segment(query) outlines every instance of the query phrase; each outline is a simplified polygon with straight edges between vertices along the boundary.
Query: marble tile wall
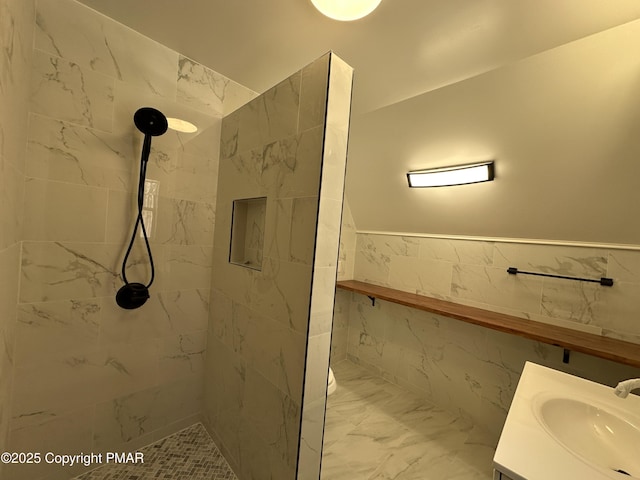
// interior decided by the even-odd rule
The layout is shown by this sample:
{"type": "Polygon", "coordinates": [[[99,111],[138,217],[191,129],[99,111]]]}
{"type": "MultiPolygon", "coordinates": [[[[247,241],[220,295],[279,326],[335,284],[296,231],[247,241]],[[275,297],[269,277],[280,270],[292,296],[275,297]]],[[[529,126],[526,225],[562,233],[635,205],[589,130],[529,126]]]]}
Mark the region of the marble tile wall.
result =
{"type": "MultiPolygon", "coordinates": [[[[359,280],[518,316],[525,322],[531,319],[640,343],[640,325],[637,321],[640,311],[640,252],[631,250],[464,240],[390,235],[358,234],[354,278],[359,280]],[[511,265],[523,270],[593,278],[612,277],[615,283],[611,288],[589,283],[507,274],[506,270],[511,265]]],[[[561,351],[556,348],[381,301],[372,307],[369,298],[358,295],[343,294],[337,318],[348,316],[349,329],[347,353],[348,357],[393,381],[418,390],[438,404],[454,408],[497,435],[503,423],[524,362],[530,360],[608,384],[640,374],[640,370],[574,353],[570,365],[561,364],[561,351]]]]}
{"type": "Polygon", "coordinates": [[[343,280],[352,279],[354,273],[357,236],[355,224],[349,205],[347,198],[345,196],[343,207],[343,213],[341,225],[340,238],[338,276],[338,280],[343,280]]]}
{"type": "Polygon", "coordinates": [[[331,316],[337,265],[351,87],[351,68],[330,52],[223,119],[214,247],[209,331],[205,373],[205,421],[210,432],[241,479],[294,479],[318,477],[318,471],[330,342],[331,316]],[[266,196],[262,269],[257,270],[229,263],[232,201],[266,196]]]}
{"type": "MultiPolygon", "coordinates": [[[[35,9],[34,0],[0,0],[0,451],[6,451],[10,418],[12,382],[15,362],[13,343],[15,337],[20,256],[20,244],[22,225],[22,201],[24,188],[25,152],[28,116],[29,88],[35,9]]],[[[5,468],[0,464],[0,479],[5,468]]]]}
{"type": "Polygon", "coordinates": [[[588,247],[480,241],[386,235],[358,234],[355,274],[356,279],[514,315],[519,317],[583,330],[640,343],[640,269],[640,251],[588,247]],[[507,274],[506,269],[511,266],[528,271],[599,279],[604,276],[614,278],[614,287],[604,287],[597,284],[521,275],[517,276],[507,274]]]}
{"type": "MultiPolygon", "coordinates": [[[[24,171],[24,199],[22,221],[20,284],[13,348],[14,376],[8,447],[19,452],[49,448],[69,452],[135,448],[194,422],[200,416],[211,272],[221,117],[255,96],[253,92],[73,0],[38,0],[29,22],[35,33],[27,87],[29,129],[25,129],[26,159],[17,171],[24,171]],[[139,310],[124,310],[115,305],[115,293],[122,284],[121,264],[133,224],[142,135],[133,125],[133,113],[141,106],[153,106],[167,115],[187,119],[199,127],[197,134],[170,132],[154,139],[146,178],[159,182],[150,239],[156,269],[149,301],[139,310]]],[[[129,281],[149,282],[150,271],[143,241],[137,241],[126,269],[129,281]]],[[[75,473],[43,464],[10,471],[12,479],[48,479],[75,473]]]]}
{"type": "MultiPolygon", "coordinates": [[[[352,279],[354,272],[357,236],[355,225],[346,196],[343,205],[343,213],[341,225],[338,269],[337,280],[343,280],[352,279]]],[[[335,298],[331,342],[331,363],[347,359],[348,316],[350,300],[351,296],[345,292],[338,289],[335,294],[335,298]]]]}
{"type": "Polygon", "coordinates": [[[303,401],[302,422],[297,478],[301,480],[319,478],[322,449],[327,385],[331,348],[331,335],[335,295],[335,285],[339,263],[340,235],[343,213],[345,173],[349,132],[353,69],[334,54],[330,54],[329,81],[327,97],[326,130],[323,151],[318,217],[316,235],[306,362],[304,377],[305,384],[303,401]]]}

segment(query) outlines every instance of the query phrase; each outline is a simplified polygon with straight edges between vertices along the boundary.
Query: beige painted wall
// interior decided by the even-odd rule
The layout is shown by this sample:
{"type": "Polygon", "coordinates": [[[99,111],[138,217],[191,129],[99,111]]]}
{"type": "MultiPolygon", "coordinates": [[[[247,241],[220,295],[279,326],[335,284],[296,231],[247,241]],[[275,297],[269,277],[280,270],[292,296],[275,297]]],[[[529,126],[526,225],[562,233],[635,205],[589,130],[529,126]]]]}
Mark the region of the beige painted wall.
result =
{"type": "Polygon", "coordinates": [[[640,203],[640,191],[637,187],[640,176],[640,58],[636,48],[640,41],[640,21],[634,21],[539,54],[476,77],[422,95],[356,118],[352,122],[347,180],[347,197],[359,231],[402,232],[635,244],[640,244],[640,225],[634,213],[640,203]],[[490,183],[431,189],[408,189],[405,174],[410,170],[459,164],[488,159],[496,160],[496,180],[490,183]]]}

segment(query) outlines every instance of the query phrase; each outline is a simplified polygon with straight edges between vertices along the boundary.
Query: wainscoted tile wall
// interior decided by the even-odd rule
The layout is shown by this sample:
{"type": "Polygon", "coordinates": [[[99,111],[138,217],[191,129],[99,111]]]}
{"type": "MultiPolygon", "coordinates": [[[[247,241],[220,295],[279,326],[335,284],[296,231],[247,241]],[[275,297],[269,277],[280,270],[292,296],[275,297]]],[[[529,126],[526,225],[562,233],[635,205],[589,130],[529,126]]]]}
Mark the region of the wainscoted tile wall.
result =
{"type": "MultiPolygon", "coordinates": [[[[640,343],[640,252],[629,250],[462,240],[359,233],[353,278],[359,280],[518,316],[524,321],[534,320],[587,331],[640,343]],[[592,278],[613,277],[614,287],[573,281],[507,274],[506,270],[510,265],[523,270],[592,278]]],[[[349,324],[347,357],[392,381],[421,392],[436,403],[456,410],[492,432],[497,439],[517,384],[524,362],[530,360],[611,385],[624,378],[640,376],[640,370],[574,353],[568,366],[561,363],[561,349],[381,301],[372,306],[368,297],[341,292],[336,305],[336,319],[339,325],[349,324]]],[[[343,340],[343,330],[334,328],[333,349],[338,351],[343,340]]]]}
{"type": "Polygon", "coordinates": [[[514,315],[519,317],[583,330],[640,343],[640,257],[640,251],[585,247],[440,239],[436,238],[358,234],[355,275],[356,279],[514,315]],[[614,287],[603,287],[598,284],[520,275],[510,275],[505,271],[511,266],[528,271],[598,279],[604,276],[614,278],[614,287]]]}
{"type": "Polygon", "coordinates": [[[205,418],[207,427],[241,479],[289,479],[300,478],[318,478],[329,354],[331,321],[337,266],[351,88],[352,69],[330,52],[223,119],[211,299],[211,312],[205,373],[205,418]],[[229,263],[229,251],[233,200],[266,196],[262,270],[229,263]]]}
{"type": "MultiPolygon", "coordinates": [[[[29,89],[35,10],[33,0],[0,0],[0,451],[6,451],[10,417],[12,383],[15,360],[13,345],[15,335],[20,259],[20,245],[22,225],[22,203],[24,187],[25,155],[26,136],[28,120],[29,89]]],[[[0,464],[0,479],[4,474],[4,467],[0,464]]]]}
{"type": "MultiPolygon", "coordinates": [[[[29,113],[29,127],[22,138],[28,154],[2,164],[24,187],[24,207],[17,205],[23,188],[1,189],[11,192],[10,211],[1,213],[17,232],[22,219],[22,258],[19,293],[14,289],[18,256],[18,237],[4,240],[1,251],[3,291],[18,298],[15,338],[13,345],[14,376],[8,448],[17,451],[58,451],[65,453],[134,448],[164,436],[200,418],[211,270],[221,118],[257,94],[73,0],[38,0],[36,12],[27,8],[29,2],[2,1],[3,23],[6,9],[20,23],[25,16],[30,24],[18,33],[13,67],[1,70],[21,77],[3,80],[3,90],[26,85],[23,117],[29,113]],[[193,121],[200,129],[195,135],[171,131],[154,139],[146,178],[159,182],[158,195],[150,202],[154,215],[150,228],[155,274],[150,300],[139,310],[124,310],[115,305],[115,293],[122,284],[121,265],[135,218],[135,201],[142,135],[134,126],[133,113],[141,106],[153,106],[167,115],[193,121]],[[34,49],[23,49],[21,36],[35,29],[34,49]],[[30,66],[23,74],[19,61],[30,66]]],[[[144,243],[139,238],[130,257],[126,274],[130,281],[148,283],[151,273],[144,243]]],[[[79,473],[43,465],[11,470],[12,479],[46,479],[79,473]]],[[[6,124],[2,110],[4,146],[14,148],[14,125],[6,124]]]]}
{"type": "Polygon", "coordinates": [[[345,197],[344,201],[340,237],[339,263],[338,272],[338,280],[352,279],[354,273],[357,238],[356,228],[347,198],[345,197]]]}

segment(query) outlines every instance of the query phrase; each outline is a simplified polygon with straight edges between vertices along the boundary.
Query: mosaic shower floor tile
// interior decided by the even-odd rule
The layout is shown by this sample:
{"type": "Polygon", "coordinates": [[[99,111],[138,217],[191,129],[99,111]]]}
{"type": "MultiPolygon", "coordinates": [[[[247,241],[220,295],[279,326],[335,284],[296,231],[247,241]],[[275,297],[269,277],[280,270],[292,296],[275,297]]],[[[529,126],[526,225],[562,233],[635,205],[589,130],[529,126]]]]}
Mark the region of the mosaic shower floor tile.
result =
{"type": "Polygon", "coordinates": [[[105,465],[74,478],[74,480],[174,480],[237,480],[236,476],[204,428],[202,424],[196,424],[138,450],[144,454],[144,464],[113,464],[105,465]]]}
{"type": "Polygon", "coordinates": [[[492,460],[495,448],[488,436],[463,419],[433,405],[421,397],[368,372],[363,368],[345,359],[332,366],[337,383],[337,391],[328,397],[323,451],[321,480],[492,480],[492,460]]]}

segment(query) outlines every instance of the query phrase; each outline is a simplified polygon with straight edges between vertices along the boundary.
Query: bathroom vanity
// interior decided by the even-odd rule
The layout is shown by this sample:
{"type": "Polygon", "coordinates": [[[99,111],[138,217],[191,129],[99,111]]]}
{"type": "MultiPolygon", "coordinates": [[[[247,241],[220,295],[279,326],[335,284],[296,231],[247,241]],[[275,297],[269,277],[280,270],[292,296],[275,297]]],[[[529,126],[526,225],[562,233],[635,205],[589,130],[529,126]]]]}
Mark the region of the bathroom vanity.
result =
{"type": "Polygon", "coordinates": [[[494,470],[494,473],[493,480],[514,480],[510,477],[509,477],[505,474],[497,470],[494,470]]]}
{"type": "Polygon", "coordinates": [[[579,479],[598,480],[602,479],[623,480],[631,478],[640,478],[640,397],[631,394],[625,400],[616,396],[613,388],[532,363],[526,362],[494,456],[494,480],[556,480],[579,479]]]}

